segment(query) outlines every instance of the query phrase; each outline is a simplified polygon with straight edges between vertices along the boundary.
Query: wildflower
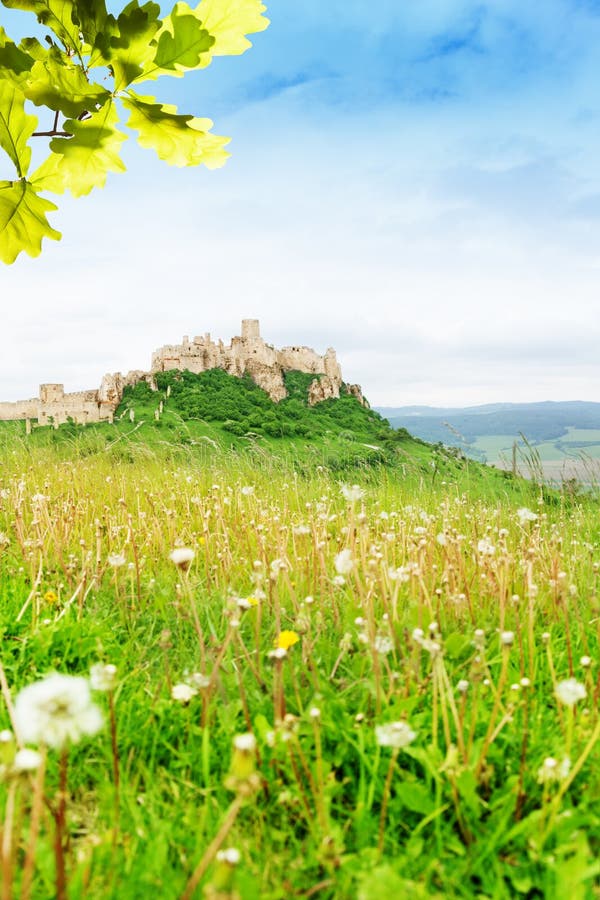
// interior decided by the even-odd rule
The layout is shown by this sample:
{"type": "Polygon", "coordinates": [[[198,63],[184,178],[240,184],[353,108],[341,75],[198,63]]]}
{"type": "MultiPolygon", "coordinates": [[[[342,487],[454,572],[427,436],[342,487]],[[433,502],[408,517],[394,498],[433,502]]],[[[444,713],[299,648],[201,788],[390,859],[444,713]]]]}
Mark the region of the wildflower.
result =
{"type": "Polygon", "coordinates": [[[569,774],[571,767],[571,762],[569,757],[565,757],[560,764],[554,757],[546,757],[542,765],[538,770],[537,777],[538,783],[542,784],[551,782],[564,780],[569,774]]]}
{"type": "Polygon", "coordinates": [[[229,772],[224,783],[227,788],[239,794],[249,796],[260,788],[260,778],[255,771],[256,765],[256,739],[252,733],[245,733],[236,736],[233,741],[233,752],[229,772]]]}
{"type": "Polygon", "coordinates": [[[282,647],[278,647],[268,653],[268,658],[272,660],[283,660],[287,655],[287,650],[282,647]]]}
{"type": "Polygon", "coordinates": [[[47,590],[44,595],[44,601],[50,605],[54,605],[58,600],[58,595],[52,590],[47,590]]]}
{"type": "Polygon", "coordinates": [[[586,698],[587,694],[586,687],[574,678],[569,678],[558,683],[556,687],[555,694],[558,700],[563,704],[570,707],[574,706],[578,701],[586,698]]]}
{"type": "Polygon", "coordinates": [[[416,734],[405,721],[398,721],[382,725],[376,726],[375,730],[376,738],[378,745],[384,747],[391,747],[395,749],[400,749],[406,747],[416,738],[416,734]]]}
{"type": "Polygon", "coordinates": [[[234,749],[242,752],[251,753],[255,751],[256,747],[256,739],[252,733],[248,732],[235,736],[233,743],[234,749]]]}
{"type": "Polygon", "coordinates": [[[337,572],[341,575],[346,575],[350,573],[354,567],[354,563],[351,550],[347,548],[341,551],[335,556],[334,565],[337,572]]]}
{"type": "Polygon", "coordinates": [[[92,666],[90,672],[90,683],[93,690],[102,691],[112,691],[115,685],[117,670],[116,666],[112,664],[107,664],[97,663],[92,666]]]}
{"type": "Polygon", "coordinates": [[[299,641],[299,636],[296,632],[289,630],[283,630],[278,636],[275,642],[275,648],[287,650],[299,641]]]}
{"type": "Polygon", "coordinates": [[[311,707],[309,711],[309,716],[314,719],[319,719],[321,716],[321,710],[317,707],[311,707]]]}
{"type": "Polygon", "coordinates": [[[76,743],[84,736],[91,736],[97,733],[102,726],[102,716],[98,707],[92,703],[89,682],[84,678],[58,674],[53,674],[24,688],[17,696],[15,703],[15,719],[19,734],[25,742],[37,744],[43,743],[55,749],[61,749],[69,743],[76,743]]]}
{"type": "Polygon", "coordinates": [[[377,652],[378,653],[383,656],[388,655],[394,648],[394,644],[392,639],[389,636],[377,635],[374,642],[374,647],[377,652]]]}
{"type": "Polygon", "coordinates": [[[108,556],[108,563],[111,567],[116,568],[121,567],[126,564],[126,557],[122,554],[112,554],[108,556]]]}
{"type": "Polygon", "coordinates": [[[189,684],[183,683],[179,683],[172,686],[171,693],[172,699],[185,704],[189,703],[193,697],[197,694],[197,690],[189,684]]]}
{"type": "Polygon", "coordinates": [[[25,748],[18,751],[15,755],[12,765],[12,771],[18,774],[23,774],[35,771],[39,768],[42,760],[42,755],[33,749],[25,748]]]}
{"type": "Polygon", "coordinates": [[[410,571],[408,567],[400,566],[402,567],[394,568],[393,567],[388,570],[388,573],[390,580],[395,581],[402,583],[409,581],[410,577],[410,571]]]}
{"type": "Polygon", "coordinates": [[[507,647],[511,646],[514,642],[515,637],[514,632],[510,631],[503,631],[500,635],[500,641],[502,645],[507,647]]]}
{"type": "Polygon", "coordinates": [[[477,547],[478,552],[483,556],[493,556],[495,553],[495,546],[486,538],[479,540],[477,547]]]}
{"type": "Polygon", "coordinates": [[[580,658],[580,664],[583,668],[587,668],[591,665],[592,661],[591,657],[586,655],[580,658]]]}
{"type": "Polygon", "coordinates": [[[226,848],[226,849],[218,851],[216,858],[218,862],[224,862],[229,865],[232,866],[238,865],[241,859],[240,851],[235,848],[226,848]]]}
{"type": "Polygon", "coordinates": [[[469,682],[465,679],[460,679],[456,687],[459,692],[463,694],[467,692],[469,686],[469,682]]]}
{"type": "Polygon", "coordinates": [[[337,575],[333,577],[332,581],[333,585],[337,587],[341,587],[345,585],[346,581],[343,575],[337,575]]]}
{"type": "Polygon", "coordinates": [[[169,559],[179,568],[186,570],[190,567],[196,553],[190,548],[179,547],[174,549],[169,555],[169,559]]]}
{"type": "Polygon", "coordinates": [[[526,507],[522,507],[517,510],[516,514],[519,520],[520,525],[523,526],[530,522],[536,521],[538,519],[538,515],[526,507]]]}
{"type": "Polygon", "coordinates": [[[249,496],[253,494],[255,489],[254,486],[248,486],[243,486],[241,489],[241,494],[245,496],[249,496]]]}
{"type": "Polygon", "coordinates": [[[441,546],[446,546],[447,542],[447,538],[445,534],[443,533],[439,533],[436,537],[436,539],[437,543],[441,546]]]}
{"type": "Polygon", "coordinates": [[[210,684],[210,678],[202,673],[196,672],[190,676],[189,681],[192,686],[197,689],[206,689],[210,684]]]}
{"type": "Polygon", "coordinates": [[[361,500],[365,496],[365,492],[359,485],[355,484],[350,486],[348,485],[342,484],[340,488],[343,496],[347,501],[353,503],[361,500]]]}

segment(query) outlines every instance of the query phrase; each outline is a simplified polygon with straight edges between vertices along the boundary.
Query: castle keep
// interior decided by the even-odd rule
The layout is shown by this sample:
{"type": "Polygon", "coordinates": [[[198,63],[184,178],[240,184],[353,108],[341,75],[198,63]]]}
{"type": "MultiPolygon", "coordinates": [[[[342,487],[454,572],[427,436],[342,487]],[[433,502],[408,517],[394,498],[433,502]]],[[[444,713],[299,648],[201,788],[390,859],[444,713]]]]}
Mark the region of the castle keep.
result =
{"type": "MultiPolygon", "coordinates": [[[[40,386],[38,398],[23,401],[0,403],[0,420],[35,419],[40,424],[61,424],[71,419],[80,424],[111,421],[122,398],[125,387],[146,379],[152,386],[154,373],[172,370],[188,370],[197,374],[217,367],[237,377],[247,374],[277,402],[286,396],[284,372],[293,370],[316,375],[309,388],[309,401],[311,405],[330,398],[338,398],[343,384],[341,369],[334,349],[329,348],[323,356],[304,346],[285,347],[279,350],[264,341],[260,334],[259,320],[247,319],[242,321],[242,333],[226,345],[221,340],[214,342],[209,334],[190,339],[185,335],[181,344],[163,346],[153,354],[150,372],[133,371],[124,376],[119,373],[104,376],[99,389],[65,394],[63,384],[44,384],[40,386]]],[[[361,390],[358,385],[350,385],[346,388],[364,404],[361,390]]]]}

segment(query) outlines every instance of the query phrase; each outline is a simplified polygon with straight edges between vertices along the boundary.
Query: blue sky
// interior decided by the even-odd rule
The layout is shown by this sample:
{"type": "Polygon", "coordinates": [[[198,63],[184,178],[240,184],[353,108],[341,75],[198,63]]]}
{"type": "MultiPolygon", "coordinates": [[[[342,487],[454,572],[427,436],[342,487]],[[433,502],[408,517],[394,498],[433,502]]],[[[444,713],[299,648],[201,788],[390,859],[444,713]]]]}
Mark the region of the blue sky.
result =
{"type": "MultiPolygon", "coordinates": [[[[304,0],[275,0],[267,5],[272,24],[244,56],[218,59],[204,72],[151,85],[159,98],[215,121],[215,132],[232,136],[232,158],[221,171],[171,170],[132,143],[125,152],[129,171],[86,200],[64,201],[53,221],[63,232],[62,243],[46,245],[44,255],[0,270],[0,293],[12,299],[2,327],[7,349],[0,360],[0,392],[4,400],[34,395],[39,381],[64,381],[68,390],[97,385],[103,372],[147,367],[154,347],[206,330],[226,339],[238,331],[241,317],[260,317],[264,336],[276,344],[307,343],[319,349],[335,345],[348,380],[360,382],[373,403],[455,405],[505,400],[598,399],[600,324],[598,309],[600,265],[600,0],[547,0],[542,4],[461,0],[304,0]]],[[[0,10],[0,22],[7,28],[28,18],[0,10]]]]}

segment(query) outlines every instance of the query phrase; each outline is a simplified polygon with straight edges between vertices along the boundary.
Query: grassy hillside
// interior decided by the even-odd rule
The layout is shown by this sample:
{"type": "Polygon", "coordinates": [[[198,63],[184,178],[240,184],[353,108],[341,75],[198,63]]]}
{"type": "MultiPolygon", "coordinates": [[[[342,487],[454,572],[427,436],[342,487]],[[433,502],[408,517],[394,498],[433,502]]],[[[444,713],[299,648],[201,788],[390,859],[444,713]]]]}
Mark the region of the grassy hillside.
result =
{"type": "Polygon", "coordinates": [[[56,873],[64,867],[70,897],[253,900],[317,897],[327,900],[384,900],[393,897],[516,898],[593,897],[600,870],[596,799],[600,792],[597,593],[600,523],[594,499],[552,495],[470,463],[460,466],[418,443],[414,469],[402,463],[353,468],[351,490],[338,471],[310,461],[306,447],[324,447],[318,435],[291,459],[284,442],[300,438],[267,438],[242,450],[223,442],[243,440],[218,425],[183,419],[169,396],[161,426],[154,424],[155,395],[139,405],[139,390],[125,398],[123,421],[111,428],[40,430],[26,440],[16,429],[3,429],[0,445],[0,611],[2,695],[0,703],[0,801],[5,895],[17,897],[31,875],[34,899],[56,897],[56,873]],[[41,752],[31,771],[20,771],[9,732],[24,721],[30,749],[41,752]],[[43,680],[50,670],[87,679],[93,666],[95,691],[89,699],[87,681],[60,690],[43,680]],[[35,712],[22,688],[41,683],[46,713],[35,712]],[[62,750],[58,740],[67,725],[72,739],[62,750]],[[208,442],[194,428],[213,429],[208,442]],[[71,690],[80,704],[70,712],[71,690]],[[150,421],[138,428],[145,407],[150,421]]]}
{"type": "Polygon", "coordinates": [[[26,438],[24,422],[0,422],[0,448],[7,450],[19,441],[28,452],[41,447],[67,458],[106,455],[112,460],[134,462],[152,452],[179,461],[206,462],[225,453],[253,460],[260,466],[266,458],[276,465],[282,462],[295,466],[297,471],[313,471],[317,466],[342,474],[387,468],[399,477],[422,479],[461,477],[504,490],[509,483],[504,473],[491,473],[468,461],[459,451],[433,447],[401,430],[394,429],[377,412],[362,406],[352,395],[344,393],[338,400],[331,400],[309,407],[306,393],[313,376],[291,371],[285,376],[289,397],[277,404],[249,378],[237,378],[217,369],[199,374],[173,371],[157,375],[158,391],[143,382],[126,389],[114,422],[83,426],[69,423],[56,430],[48,426],[37,428],[26,438]]]}

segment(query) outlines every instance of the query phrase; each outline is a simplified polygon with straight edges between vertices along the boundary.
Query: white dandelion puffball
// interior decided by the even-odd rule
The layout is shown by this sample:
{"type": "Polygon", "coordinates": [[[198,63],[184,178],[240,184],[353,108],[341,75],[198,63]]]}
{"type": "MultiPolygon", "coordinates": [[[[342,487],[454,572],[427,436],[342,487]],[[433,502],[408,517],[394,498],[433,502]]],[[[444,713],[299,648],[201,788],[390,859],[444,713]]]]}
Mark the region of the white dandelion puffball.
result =
{"type": "Polygon", "coordinates": [[[416,738],[416,734],[405,721],[398,721],[382,725],[376,726],[375,731],[377,743],[383,747],[391,747],[395,749],[400,749],[406,747],[416,738]]]}
{"type": "Polygon", "coordinates": [[[188,568],[195,556],[195,552],[190,548],[179,547],[181,548],[176,548],[170,553],[169,558],[175,565],[181,568],[188,568]]]}
{"type": "Polygon", "coordinates": [[[341,486],[341,491],[344,498],[348,501],[353,503],[361,500],[365,495],[365,491],[360,486],[355,484],[350,486],[343,484],[341,486]]]}
{"type": "Polygon", "coordinates": [[[122,554],[112,554],[108,556],[108,563],[111,567],[116,568],[123,567],[126,563],[126,557],[122,554]]]}
{"type": "Polygon", "coordinates": [[[21,738],[26,743],[45,744],[54,749],[61,749],[69,743],[77,743],[85,736],[93,736],[101,729],[103,722],[101,711],[92,701],[89,682],[85,678],[53,673],[40,681],[34,683],[25,688],[17,695],[15,703],[15,722],[21,738]]]}
{"type": "Polygon", "coordinates": [[[173,700],[185,704],[189,703],[193,697],[197,694],[197,690],[193,687],[185,683],[174,684],[171,690],[171,696],[173,700]]]}
{"type": "Polygon", "coordinates": [[[25,748],[18,751],[15,755],[12,765],[12,770],[17,774],[24,774],[36,771],[42,763],[42,755],[33,749],[25,748]]]}
{"type": "Polygon", "coordinates": [[[350,549],[346,549],[341,551],[335,556],[334,565],[337,572],[341,575],[346,575],[350,573],[354,566],[354,562],[352,558],[352,553],[350,549]]]}
{"type": "Polygon", "coordinates": [[[519,520],[519,523],[523,526],[529,522],[537,521],[538,515],[526,507],[523,507],[518,509],[516,514],[519,520]]]}
{"type": "Polygon", "coordinates": [[[90,670],[90,682],[92,690],[107,692],[113,690],[116,683],[117,669],[114,664],[107,664],[97,663],[92,666],[90,670]]]}
{"type": "Polygon", "coordinates": [[[587,694],[585,686],[574,678],[570,678],[559,682],[556,686],[555,695],[560,702],[567,706],[574,706],[578,701],[586,698],[587,694]]]}

